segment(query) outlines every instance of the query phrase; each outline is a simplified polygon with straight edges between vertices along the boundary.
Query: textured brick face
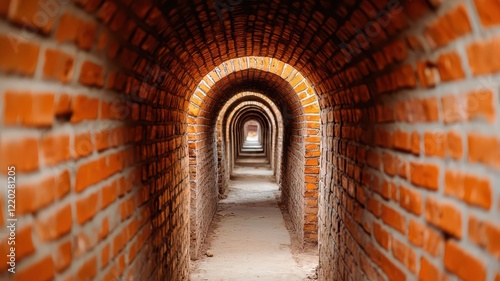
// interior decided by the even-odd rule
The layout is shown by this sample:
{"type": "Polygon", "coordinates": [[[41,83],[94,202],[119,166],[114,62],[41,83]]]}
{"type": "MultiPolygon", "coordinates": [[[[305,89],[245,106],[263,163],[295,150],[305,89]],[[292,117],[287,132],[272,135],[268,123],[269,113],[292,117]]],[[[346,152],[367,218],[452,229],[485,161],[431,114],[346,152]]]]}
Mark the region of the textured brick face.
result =
{"type": "MultiPolygon", "coordinates": [[[[497,273],[497,255],[485,232],[496,233],[499,205],[493,207],[499,196],[492,183],[498,184],[497,162],[495,157],[498,145],[498,134],[493,124],[498,121],[496,101],[498,84],[493,81],[497,71],[497,58],[493,51],[496,39],[475,40],[468,37],[473,31],[487,33],[495,21],[483,8],[487,5],[495,9],[494,1],[468,1],[479,13],[467,4],[452,1],[432,12],[431,2],[413,1],[399,7],[400,11],[394,16],[412,20],[399,27],[404,51],[387,53],[399,40],[389,40],[367,47],[364,54],[354,58],[331,78],[331,83],[343,79],[341,91],[327,81],[321,82],[319,88],[331,90],[331,95],[321,95],[323,129],[322,148],[322,176],[320,198],[320,280],[374,280],[385,274],[389,280],[445,280],[454,276],[464,280],[492,280],[497,273]],[[366,98],[360,103],[359,88],[367,89],[366,98]],[[471,213],[487,217],[485,224],[471,213]],[[373,262],[366,265],[366,258],[373,262]],[[369,55],[374,63],[367,61],[369,55]]],[[[388,38],[398,30],[386,28],[383,32],[388,38]]],[[[356,26],[354,17],[347,21],[356,26]]]]}
{"type": "MultiPolygon", "coordinates": [[[[500,280],[498,265],[500,233],[499,202],[500,135],[498,131],[498,73],[500,69],[498,0],[437,1],[310,1],[232,1],[217,14],[214,1],[169,1],[89,0],[60,1],[2,0],[0,4],[0,170],[3,182],[7,165],[16,165],[18,174],[18,276],[20,280],[78,279],[113,280],[120,276],[131,280],[187,280],[189,265],[190,226],[205,232],[215,207],[220,173],[228,173],[214,166],[224,148],[215,146],[214,127],[223,103],[244,90],[268,95],[283,115],[283,153],[279,162],[283,192],[296,232],[307,242],[318,241],[320,256],[320,280],[500,280]],[[201,124],[197,164],[191,163],[187,124],[201,124]],[[196,212],[205,212],[194,225],[190,184],[201,179],[196,212]],[[250,56],[263,58],[243,65],[230,60],[250,56]],[[209,97],[193,99],[199,87],[209,97]],[[201,116],[204,121],[195,122],[188,116],[201,116]]],[[[2,253],[0,280],[7,279],[5,257],[2,253]]],[[[7,232],[0,231],[3,254],[7,232]]],[[[0,206],[6,207],[6,196],[2,193],[0,206]]]]}
{"type": "MultiPolygon", "coordinates": [[[[185,280],[188,274],[189,214],[188,210],[189,194],[187,159],[186,115],[180,109],[184,107],[183,99],[168,93],[159,77],[166,75],[150,58],[148,47],[133,49],[138,42],[128,37],[135,32],[140,19],[133,17],[134,12],[125,6],[119,11],[114,1],[30,1],[2,1],[0,11],[2,24],[6,27],[0,36],[0,69],[2,77],[0,127],[0,155],[1,174],[5,175],[7,165],[16,165],[18,180],[17,194],[18,236],[19,241],[17,275],[18,280],[49,280],[53,278],[83,280],[113,280],[119,277],[132,280],[185,280]],[[118,34],[110,26],[119,13],[128,19],[129,33],[118,34]]],[[[0,279],[10,280],[5,271],[6,231],[0,230],[2,261],[0,279]]],[[[2,207],[7,197],[2,193],[2,207]]]]}

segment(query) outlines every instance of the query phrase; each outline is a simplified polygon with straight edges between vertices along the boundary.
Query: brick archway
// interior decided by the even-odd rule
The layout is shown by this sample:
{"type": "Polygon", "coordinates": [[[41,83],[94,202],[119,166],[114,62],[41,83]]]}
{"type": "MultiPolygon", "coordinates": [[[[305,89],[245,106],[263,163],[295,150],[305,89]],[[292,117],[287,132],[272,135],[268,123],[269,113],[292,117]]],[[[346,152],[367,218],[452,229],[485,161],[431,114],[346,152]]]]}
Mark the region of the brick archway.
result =
{"type": "Polygon", "coordinates": [[[227,152],[229,162],[227,173],[231,174],[234,166],[238,144],[234,139],[238,126],[236,126],[237,119],[241,118],[242,111],[250,111],[259,112],[262,116],[269,123],[268,129],[272,132],[271,141],[265,148],[272,151],[270,158],[271,162],[271,166],[275,172],[276,180],[279,184],[281,178],[280,176],[281,166],[275,165],[274,162],[281,164],[282,148],[281,142],[283,138],[283,134],[279,134],[279,127],[282,131],[282,122],[273,118],[273,111],[264,104],[256,101],[242,101],[229,111],[223,126],[225,133],[225,143],[229,145],[227,152]]]}
{"type": "MultiPolygon", "coordinates": [[[[273,120],[275,120],[277,130],[276,131],[276,140],[277,144],[273,150],[274,155],[271,159],[271,167],[275,170],[276,178],[276,182],[280,181],[282,148],[283,134],[283,118],[280,111],[274,102],[266,96],[259,93],[251,92],[243,92],[234,96],[229,100],[226,103],[219,113],[217,120],[217,132],[218,144],[224,145],[223,140],[225,143],[229,143],[228,135],[229,137],[227,122],[222,122],[229,119],[226,115],[233,111],[235,107],[244,102],[248,102],[249,101],[259,103],[264,108],[269,108],[264,110],[271,116],[274,116],[273,120]]],[[[228,172],[224,174],[231,174],[230,162],[226,162],[224,166],[228,172]]],[[[229,149],[226,149],[227,153],[225,160],[230,158],[229,149]]],[[[218,146],[218,151],[223,151],[224,149],[218,146]]]]}
{"type": "Polygon", "coordinates": [[[200,82],[191,96],[187,107],[188,117],[188,137],[190,161],[190,180],[193,202],[191,206],[191,232],[193,245],[191,252],[193,257],[197,257],[197,249],[201,244],[208,227],[206,223],[210,221],[215,211],[217,198],[200,200],[198,194],[204,194],[216,188],[210,186],[224,176],[217,175],[218,170],[211,167],[207,162],[215,163],[215,167],[219,167],[215,130],[218,114],[223,108],[226,102],[244,90],[251,90],[265,96],[274,101],[282,113],[284,122],[289,131],[290,138],[286,140],[289,151],[282,153],[286,155],[281,165],[293,170],[282,174],[281,184],[287,187],[282,189],[287,206],[297,205],[302,207],[291,209],[294,226],[300,241],[313,244],[317,242],[317,204],[319,179],[320,133],[319,105],[316,93],[308,80],[298,71],[290,65],[272,58],[250,56],[226,61],[207,74],[200,82]]]}

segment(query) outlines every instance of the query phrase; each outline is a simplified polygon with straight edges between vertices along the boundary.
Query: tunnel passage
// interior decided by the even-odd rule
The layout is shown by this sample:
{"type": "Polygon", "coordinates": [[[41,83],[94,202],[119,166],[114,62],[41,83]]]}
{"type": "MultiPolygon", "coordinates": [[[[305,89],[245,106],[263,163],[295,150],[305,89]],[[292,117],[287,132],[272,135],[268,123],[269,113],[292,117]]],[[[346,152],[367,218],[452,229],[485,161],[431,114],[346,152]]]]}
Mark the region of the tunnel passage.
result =
{"type": "MultiPolygon", "coordinates": [[[[191,192],[200,182],[193,183],[193,172],[204,167],[212,171],[207,189],[217,191],[215,135],[202,134],[211,154],[199,155],[205,164],[192,169],[188,129],[197,108],[204,116],[197,125],[211,127],[223,102],[211,100],[192,107],[190,97],[207,94],[202,88],[225,95],[222,101],[242,91],[292,93],[287,85],[272,75],[253,70],[236,70],[240,64],[221,64],[234,59],[256,56],[268,70],[282,68],[284,63],[300,72],[317,95],[321,117],[310,129],[321,130],[321,140],[296,154],[290,153],[308,129],[297,129],[303,118],[293,118],[291,133],[284,131],[282,168],[301,167],[293,162],[310,153],[312,166],[319,165],[317,191],[318,202],[317,224],[320,280],[496,280],[499,275],[499,176],[500,134],[498,130],[499,6],[494,0],[406,1],[389,0],[323,1],[254,1],[81,0],[63,1],[6,0],[0,2],[0,160],[2,185],[7,181],[7,166],[16,166],[16,211],[17,225],[16,280],[61,280],[75,276],[79,279],[114,280],[116,276],[137,280],[187,280],[189,274],[191,192]],[[227,70],[235,70],[224,82],[213,86],[227,70]]],[[[283,113],[283,122],[300,111],[290,95],[277,95],[274,100],[283,113]]],[[[7,229],[0,230],[0,279],[10,278],[7,261],[7,229]]],[[[281,170],[281,186],[294,186],[292,176],[303,183],[316,178],[299,178],[303,172],[281,170]]],[[[8,194],[2,191],[0,205],[3,227],[7,218],[8,194]]],[[[213,211],[216,191],[206,206],[213,211]]],[[[297,212],[294,216],[300,221],[304,214],[297,212]]]]}
{"type": "Polygon", "coordinates": [[[227,182],[233,170],[235,162],[233,148],[229,143],[236,144],[230,141],[231,131],[231,127],[228,122],[236,110],[249,105],[257,106],[260,111],[265,111],[271,122],[272,131],[270,132],[271,142],[267,145],[271,145],[270,152],[271,150],[270,167],[274,171],[276,184],[280,182],[282,153],[283,147],[283,118],[280,111],[274,102],[270,100],[267,96],[253,92],[242,92],[232,97],[224,106],[220,111],[217,120],[217,125],[218,153],[221,154],[226,150],[226,157],[221,157],[220,168],[224,169],[219,172],[219,175],[224,175],[223,181],[221,181],[220,193],[225,194],[227,191],[227,182]],[[221,171],[227,171],[226,173],[221,171]]]}
{"type": "MultiPolygon", "coordinates": [[[[227,171],[218,163],[216,127],[218,113],[226,102],[241,92],[252,91],[268,97],[277,106],[281,116],[286,116],[283,120],[283,147],[287,147],[288,151],[282,153],[280,180],[284,201],[291,213],[295,231],[301,243],[317,243],[317,192],[319,165],[319,112],[316,97],[308,83],[303,76],[289,65],[268,58],[246,57],[226,62],[208,74],[199,85],[191,99],[188,111],[188,135],[190,148],[191,212],[191,256],[197,259],[199,250],[216,210],[219,189],[217,172],[224,174],[223,178],[227,179],[239,154],[238,148],[242,146],[241,135],[237,135],[235,127],[229,129],[230,139],[228,143],[229,158],[220,162],[229,161],[229,170],[227,171]],[[306,159],[316,159],[315,163],[307,164],[306,159]],[[306,147],[311,153],[316,151],[317,155],[305,153],[306,147]]],[[[273,150],[269,146],[264,151],[273,150]]]]}

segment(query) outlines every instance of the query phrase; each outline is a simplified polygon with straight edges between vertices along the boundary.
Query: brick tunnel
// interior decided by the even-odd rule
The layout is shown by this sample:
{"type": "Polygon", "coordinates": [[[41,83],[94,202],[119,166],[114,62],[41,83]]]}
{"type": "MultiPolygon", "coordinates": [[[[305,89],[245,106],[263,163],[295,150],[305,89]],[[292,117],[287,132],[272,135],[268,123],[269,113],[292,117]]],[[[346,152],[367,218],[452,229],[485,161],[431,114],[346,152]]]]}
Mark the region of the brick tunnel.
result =
{"type": "Polygon", "coordinates": [[[303,248],[315,248],[318,254],[317,280],[430,280],[500,281],[500,103],[500,2],[496,0],[305,0],[301,1],[211,0],[204,1],[128,0],[0,0],[0,151],[1,181],[0,280],[189,280],[192,261],[199,257],[221,199],[228,195],[235,166],[245,160],[249,134],[280,188],[281,200],[291,222],[291,234],[303,248]]]}

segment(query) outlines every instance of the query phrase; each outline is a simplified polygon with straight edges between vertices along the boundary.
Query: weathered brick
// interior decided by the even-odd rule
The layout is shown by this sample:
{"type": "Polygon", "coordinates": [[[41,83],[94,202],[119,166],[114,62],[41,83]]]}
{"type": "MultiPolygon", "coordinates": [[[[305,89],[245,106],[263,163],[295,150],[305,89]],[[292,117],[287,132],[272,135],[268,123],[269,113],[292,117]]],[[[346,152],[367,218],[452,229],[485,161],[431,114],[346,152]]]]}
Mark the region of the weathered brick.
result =
{"type": "Polygon", "coordinates": [[[468,253],[455,242],[451,241],[448,241],[445,246],[444,261],[444,265],[446,269],[465,281],[482,281],[486,280],[486,270],[483,262],[472,255],[468,253]],[[462,266],[467,263],[467,266],[462,266]]]}
{"type": "Polygon", "coordinates": [[[35,72],[38,61],[40,47],[36,44],[27,42],[21,38],[14,35],[7,35],[0,34],[0,70],[7,72],[19,73],[28,76],[33,76],[35,72]]]}

